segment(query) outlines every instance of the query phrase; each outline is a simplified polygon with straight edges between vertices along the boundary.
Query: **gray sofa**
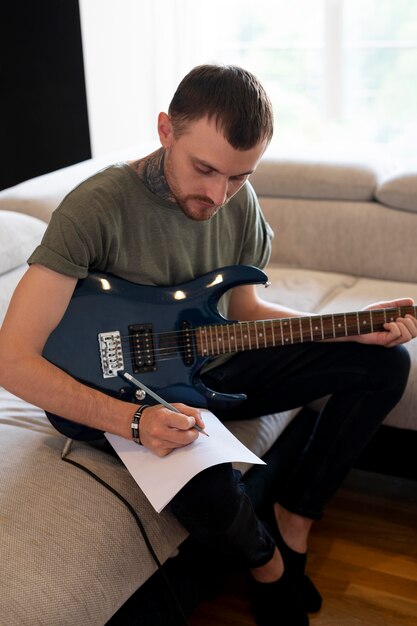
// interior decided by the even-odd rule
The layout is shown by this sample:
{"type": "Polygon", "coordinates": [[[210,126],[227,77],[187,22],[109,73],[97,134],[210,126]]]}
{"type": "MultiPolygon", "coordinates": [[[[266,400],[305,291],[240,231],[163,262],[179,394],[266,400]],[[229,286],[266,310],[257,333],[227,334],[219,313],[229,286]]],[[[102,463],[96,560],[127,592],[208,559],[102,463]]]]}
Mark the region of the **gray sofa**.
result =
{"type": "MultiPolygon", "coordinates": [[[[7,626],[104,626],[135,591],[150,580],[157,568],[131,514],[116,497],[79,469],[60,460],[65,439],[50,426],[42,411],[0,389],[0,472],[2,571],[0,582],[0,613],[7,626]]],[[[405,296],[417,297],[417,266],[415,250],[417,227],[417,174],[386,175],[382,181],[379,172],[359,164],[264,160],[252,179],[267,218],[276,233],[271,262],[267,270],[271,284],[268,289],[260,287],[263,296],[300,309],[320,313],[354,311],[372,301],[405,296]]],[[[94,159],[21,184],[0,193],[0,324],[12,291],[26,267],[25,260],[42,235],[52,210],[75,184],[107,163],[136,155],[119,153],[102,159],[94,159]]],[[[82,442],[75,442],[69,457],[88,467],[119,491],[138,513],[160,561],[175,564],[177,552],[188,534],[166,509],[157,515],[119,460],[82,442]]],[[[264,456],[297,412],[293,411],[246,422],[234,422],[229,428],[256,454],[264,456]]],[[[409,385],[401,402],[386,419],[387,427],[406,433],[417,430],[417,341],[408,346],[413,364],[409,385]]]]}

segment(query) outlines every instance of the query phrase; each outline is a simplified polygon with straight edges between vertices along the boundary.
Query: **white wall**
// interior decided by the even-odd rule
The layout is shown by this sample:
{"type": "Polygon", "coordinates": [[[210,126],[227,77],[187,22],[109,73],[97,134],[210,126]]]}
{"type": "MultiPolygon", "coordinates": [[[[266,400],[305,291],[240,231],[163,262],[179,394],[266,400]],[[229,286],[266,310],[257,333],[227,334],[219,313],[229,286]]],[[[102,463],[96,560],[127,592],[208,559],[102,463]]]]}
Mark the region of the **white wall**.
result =
{"type": "Polygon", "coordinates": [[[171,98],[179,81],[197,63],[206,61],[205,39],[200,35],[205,26],[202,11],[204,4],[195,0],[80,0],[80,7],[90,131],[93,157],[151,141],[157,142],[156,121],[158,112],[167,109],[171,98]]]}

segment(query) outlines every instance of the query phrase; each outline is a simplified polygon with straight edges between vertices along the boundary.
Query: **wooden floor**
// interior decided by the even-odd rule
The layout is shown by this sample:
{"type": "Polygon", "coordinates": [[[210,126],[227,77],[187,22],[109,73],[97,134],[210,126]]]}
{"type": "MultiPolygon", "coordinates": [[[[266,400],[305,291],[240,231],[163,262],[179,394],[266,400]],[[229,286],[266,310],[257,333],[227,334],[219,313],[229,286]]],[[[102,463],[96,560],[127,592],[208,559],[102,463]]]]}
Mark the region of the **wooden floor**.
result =
{"type": "MultiPolygon", "coordinates": [[[[417,483],[360,471],[353,471],[329,507],[323,520],[315,524],[311,535],[307,570],[324,597],[322,610],[317,615],[310,615],[310,626],[417,626],[417,483]]],[[[221,593],[211,601],[200,605],[189,620],[190,626],[254,626],[255,622],[251,616],[246,597],[244,580],[234,576],[224,581],[221,593]]]]}

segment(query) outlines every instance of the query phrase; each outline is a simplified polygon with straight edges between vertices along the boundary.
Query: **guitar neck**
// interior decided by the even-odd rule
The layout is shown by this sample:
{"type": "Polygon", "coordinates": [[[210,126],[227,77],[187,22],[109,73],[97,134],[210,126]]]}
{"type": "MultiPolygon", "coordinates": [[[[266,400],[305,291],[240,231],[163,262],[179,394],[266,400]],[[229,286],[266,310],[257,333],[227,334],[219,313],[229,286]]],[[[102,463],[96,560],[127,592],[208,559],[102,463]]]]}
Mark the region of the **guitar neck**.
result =
{"type": "Polygon", "coordinates": [[[416,316],[417,306],[406,306],[401,307],[342,313],[242,322],[236,322],[196,327],[195,332],[197,351],[200,356],[216,356],[228,353],[280,346],[360,335],[383,330],[385,323],[393,321],[408,314],[416,316]]]}

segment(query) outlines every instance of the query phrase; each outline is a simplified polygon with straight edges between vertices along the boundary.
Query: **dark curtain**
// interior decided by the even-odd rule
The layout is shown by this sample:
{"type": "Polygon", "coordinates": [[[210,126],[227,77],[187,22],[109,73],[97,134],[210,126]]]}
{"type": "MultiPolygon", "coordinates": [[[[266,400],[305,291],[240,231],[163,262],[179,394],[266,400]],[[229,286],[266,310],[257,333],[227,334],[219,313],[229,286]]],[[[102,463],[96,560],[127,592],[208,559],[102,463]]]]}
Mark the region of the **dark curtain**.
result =
{"type": "Polygon", "coordinates": [[[22,181],[86,159],[91,156],[80,22],[78,0],[2,0],[0,6],[0,190],[22,181]]]}

